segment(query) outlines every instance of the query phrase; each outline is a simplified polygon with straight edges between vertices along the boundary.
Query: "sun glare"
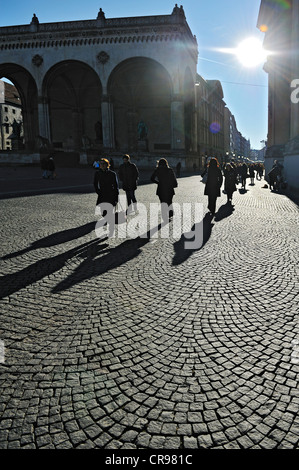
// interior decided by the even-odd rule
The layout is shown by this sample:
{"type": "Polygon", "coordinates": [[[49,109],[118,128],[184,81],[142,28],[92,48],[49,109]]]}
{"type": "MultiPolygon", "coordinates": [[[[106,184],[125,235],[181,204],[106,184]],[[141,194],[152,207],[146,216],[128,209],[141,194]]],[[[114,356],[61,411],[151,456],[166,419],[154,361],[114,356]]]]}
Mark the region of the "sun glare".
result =
{"type": "Polygon", "coordinates": [[[236,56],[243,66],[248,67],[255,67],[265,62],[267,56],[266,52],[263,48],[262,43],[256,38],[248,38],[241,42],[237,48],[235,52],[236,56]]]}

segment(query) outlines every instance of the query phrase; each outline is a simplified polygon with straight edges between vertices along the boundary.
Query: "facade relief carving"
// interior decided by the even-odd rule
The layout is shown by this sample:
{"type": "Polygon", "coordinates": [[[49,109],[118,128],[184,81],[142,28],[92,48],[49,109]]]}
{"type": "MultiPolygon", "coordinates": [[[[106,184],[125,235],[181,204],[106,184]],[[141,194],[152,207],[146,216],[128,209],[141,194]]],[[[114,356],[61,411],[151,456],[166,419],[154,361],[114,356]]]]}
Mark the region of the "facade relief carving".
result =
{"type": "Polygon", "coordinates": [[[104,51],[101,51],[97,56],[98,61],[102,64],[104,64],[108,62],[110,58],[109,54],[104,51]]]}
{"type": "Polygon", "coordinates": [[[32,61],[33,65],[38,66],[36,67],[40,67],[42,65],[43,61],[43,59],[41,55],[37,54],[32,58],[32,61]]]}

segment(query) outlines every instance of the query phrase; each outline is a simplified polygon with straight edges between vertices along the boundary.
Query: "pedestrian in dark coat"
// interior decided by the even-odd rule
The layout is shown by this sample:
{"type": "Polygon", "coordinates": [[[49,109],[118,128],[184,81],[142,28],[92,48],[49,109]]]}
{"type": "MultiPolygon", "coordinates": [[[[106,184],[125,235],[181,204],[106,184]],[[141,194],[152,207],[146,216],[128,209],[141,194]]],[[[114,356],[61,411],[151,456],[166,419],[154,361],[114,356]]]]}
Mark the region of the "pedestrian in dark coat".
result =
{"type": "Polygon", "coordinates": [[[104,203],[108,203],[114,207],[117,205],[119,192],[118,183],[116,173],[109,169],[109,161],[106,159],[100,159],[100,168],[95,172],[94,179],[94,187],[97,194],[97,205],[104,203]]]}
{"type": "Polygon", "coordinates": [[[135,190],[137,189],[137,183],[139,175],[139,172],[136,165],[130,161],[130,155],[123,155],[123,164],[120,165],[119,170],[119,178],[122,182],[123,189],[126,193],[128,208],[128,212],[132,210],[131,204],[133,203],[134,210],[137,211],[137,202],[135,194],[135,190]]]}
{"type": "Polygon", "coordinates": [[[225,177],[224,184],[224,189],[227,195],[227,203],[231,203],[232,201],[233,192],[237,191],[236,184],[236,174],[235,170],[232,166],[232,165],[228,163],[225,168],[224,173],[224,179],[225,177]]]}
{"type": "Polygon", "coordinates": [[[246,185],[247,171],[247,167],[246,163],[243,163],[241,167],[241,181],[242,187],[245,191],[246,185]]]}
{"type": "Polygon", "coordinates": [[[49,174],[48,178],[52,179],[56,178],[55,167],[55,163],[53,157],[54,156],[50,156],[48,162],[48,170],[49,174]]]}
{"type": "Polygon", "coordinates": [[[157,166],[151,177],[151,181],[157,184],[157,189],[156,193],[161,203],[165,203],[168,207],[169,211],[169,217],[173,216],[172,202],[174,194],[175,194],[174,190],[178,185],[176,177],[173,169],[169,167],[167,160],[162,157],[158,162],[157,166]]]}
{"type": "Polygon", "coordinates": [[[219,164],[216,158],[211,158],[208,168],[208,174],[204,194],[208,196],[208,208],[212,216],[216,215],[215,214],[216,204],[217,197],[220,197],[220,189],[222,185],[223,181],[223,176],[219,166],[219,164]]]}
{"type": "Polygon", "coordinates": [[[249,168],[249,175],[251,179],[251,185],[254,185],[255,171],[254,165],[252,163],[249,168]]]}

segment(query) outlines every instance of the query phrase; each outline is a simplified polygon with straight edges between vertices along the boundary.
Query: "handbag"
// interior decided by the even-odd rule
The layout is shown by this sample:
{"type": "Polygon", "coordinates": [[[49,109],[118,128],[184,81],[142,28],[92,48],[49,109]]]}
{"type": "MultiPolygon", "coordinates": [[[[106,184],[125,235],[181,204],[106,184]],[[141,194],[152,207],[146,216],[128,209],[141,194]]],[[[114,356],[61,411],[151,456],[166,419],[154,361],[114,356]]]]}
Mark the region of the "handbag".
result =
{"type": "Polygon", "coordinates": [[[120,224],[126,223],[127,219],[127,216],[126,211],[123,210],[121,205],[122,204],[118,203],[118,210],[115,211],[114,216],[115,224],[119,225],[120,224]],[[122,210],[119,210],[120,209],[122,210]]]}

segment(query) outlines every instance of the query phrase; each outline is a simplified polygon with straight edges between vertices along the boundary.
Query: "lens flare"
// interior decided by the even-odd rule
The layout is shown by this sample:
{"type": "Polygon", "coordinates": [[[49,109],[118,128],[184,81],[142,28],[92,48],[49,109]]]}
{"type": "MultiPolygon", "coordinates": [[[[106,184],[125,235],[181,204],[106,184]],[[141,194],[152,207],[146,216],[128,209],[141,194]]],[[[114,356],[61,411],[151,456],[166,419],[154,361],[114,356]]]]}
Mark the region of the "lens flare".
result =
{"type": "Polygon", "coordinates": [[[220,124],[218,122],[215,122],[211,123],[210,127],[210,131],[214,134],[216,134],[220,132],[221,128],[220,124]]]}
{"type": "Polygon", "coordinates": [[[243,66],[248,67],[254,67],[259,65],[265,62],[267,57],[267,52],[263,49],[262,44],[257,38],[251,37],[253,38],[248,38],[241,42],[237,48],[235,52],[236,52],[236,56],[243,66]]]}

